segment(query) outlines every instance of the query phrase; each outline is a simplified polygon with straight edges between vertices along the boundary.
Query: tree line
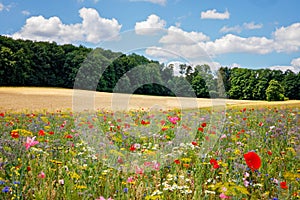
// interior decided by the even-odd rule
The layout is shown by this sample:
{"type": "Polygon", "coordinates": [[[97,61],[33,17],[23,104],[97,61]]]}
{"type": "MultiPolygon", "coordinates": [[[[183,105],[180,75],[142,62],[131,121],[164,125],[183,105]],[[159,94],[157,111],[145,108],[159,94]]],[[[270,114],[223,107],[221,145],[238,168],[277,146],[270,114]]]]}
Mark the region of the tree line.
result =
{"type": "Polygon", "coordinates": [[[126,54],[100,48],[93,49],[82,46],[76,46],[69,44],[59,45],[54,42],[39,42],[19,39],[17,40],[4,36],[0,36],[0,86],[31,86],[54,87],[73,88],[75,83],[77,88],[107,92],[117,92],[167,96],[193,96],[201,98],[217,97],[234,99],[257,100],[273,100],[300,99],[300,73],[295,73],[290,70],[283,72],[279,70],[263,69],[256,70],[244,68],[237,68],[221,67],[215,73],[207,64],[193,66],[185,64],[179,64],[179,75],[174,76],[174,68],[178,67],[173,64],[167,65],[154,60],[150,60],[143,56],[135,54],[126,55],[126,54]]]}

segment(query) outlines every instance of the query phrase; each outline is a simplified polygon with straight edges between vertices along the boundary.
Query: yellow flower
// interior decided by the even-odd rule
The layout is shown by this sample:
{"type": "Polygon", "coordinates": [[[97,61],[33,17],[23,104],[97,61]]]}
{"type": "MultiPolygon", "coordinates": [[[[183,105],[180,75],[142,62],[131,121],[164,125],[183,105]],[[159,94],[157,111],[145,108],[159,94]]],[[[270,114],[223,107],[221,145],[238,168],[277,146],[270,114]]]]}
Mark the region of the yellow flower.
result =
{"type": "Polygon", "coordinates": [[[191,162],[191,158],[182,158],[181,161],[184,162],[188,163],[191,162]]]}
{"type": "Polygon", "coordinates": [[[70,174],[71,178],[75,179],[79,179],[81,177],[75,172],[70,172],[70,174]]]}
{"type": "Polygon", "coordinates": [[[51,160],[49,161],[55,164],[61,165],[63,163],[60,161],[55,160],[51,160]]]}
{"type": "Polygon", "coordinates": [[[75,189],[86,189],[87,187],[88,186],[82,185],[75,185],[75,189]]]}
{"type": "Polygon", "coordinates": [[[240,155],[241,153],[242,152],[238,149],[237,149],[233,152],[237,155],[240,155]]]}
{"type": "Polygon", "coordinates": [[[24,129],[14,129],[16,130],[12,130],[11,132],[15,132],[20,134],[20,135],[25,137],[30,136],[34,135],[33,134],[33,133],[24,129]]]}

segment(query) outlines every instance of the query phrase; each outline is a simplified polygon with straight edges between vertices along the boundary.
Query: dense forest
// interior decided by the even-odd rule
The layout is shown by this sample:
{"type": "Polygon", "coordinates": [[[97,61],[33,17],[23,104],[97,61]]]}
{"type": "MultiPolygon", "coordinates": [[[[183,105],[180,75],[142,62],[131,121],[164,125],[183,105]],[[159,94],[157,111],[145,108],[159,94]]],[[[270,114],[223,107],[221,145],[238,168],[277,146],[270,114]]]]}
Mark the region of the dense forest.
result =
{"type": "Polygon", "coordinates": [[[300,99],[300,73],[297,74],[289,70],[283,72],[279,70],[263,69],[256,70],[244,68],[234,68],[222,67],[216,72],[211,72],[209,65],[203,65],[191,66],[184,64],[179,65],[180,75],[174,76],[174,64],[166,65],[134,53],[129,55],[100,48],[93,49],[82,46],[75,46],[70,44],[64,45],[59,45],[54,42],[38,42],[27,40],[16,40],[0,35],[0,86],[34,86],[53,87],[74,88],[74,82],[78,88],[108,92],[117,92],[169,96],[178,96],[217,97],[237,99],[272,100],[300,99]]]}

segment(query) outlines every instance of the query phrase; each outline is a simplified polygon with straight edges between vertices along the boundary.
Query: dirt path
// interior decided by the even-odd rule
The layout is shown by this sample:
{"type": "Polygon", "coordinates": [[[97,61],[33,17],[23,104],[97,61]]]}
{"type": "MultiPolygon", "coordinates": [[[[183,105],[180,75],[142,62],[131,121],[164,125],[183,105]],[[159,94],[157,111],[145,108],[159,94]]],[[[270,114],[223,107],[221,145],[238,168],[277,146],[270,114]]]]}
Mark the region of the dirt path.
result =
{"type": "MultiPolygon", "coordinates": [[[[274,102],[258,101],[234,100],[225,100],[223,99],[219,100],[187,98],[165,97],[138,95],[130,95],[111,93],[77,91],[70,89],[50,88],[28,87],[0,87],[0,112],[13,111],[30,111],[47,110],[49,111],[73,109],[75,110],[94,109],[124,110],[129,109],[162,109],[164,110],[176,108],[184,108],[207,107],[218,105],[238,105],[271,104],[274,102]]],[[[289,103],[295,103],[300,104],[300,101],[289,101],[289,103]]]]}

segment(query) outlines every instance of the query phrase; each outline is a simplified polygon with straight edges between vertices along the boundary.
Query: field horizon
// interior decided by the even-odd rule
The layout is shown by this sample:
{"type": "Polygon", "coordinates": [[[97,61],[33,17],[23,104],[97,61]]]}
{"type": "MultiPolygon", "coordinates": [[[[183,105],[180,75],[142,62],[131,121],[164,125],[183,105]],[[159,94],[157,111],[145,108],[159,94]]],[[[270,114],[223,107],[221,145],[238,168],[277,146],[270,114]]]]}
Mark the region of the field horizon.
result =
{"type": "MultiPolygon", "coordinates": [[[[300,100],[278,101],[274,102],[251,100],[218,99],[202,98],[192,98],[176,97],[158,96],[140,95],[132,94],[134,95],[123,94],[88,91],[81,91],[90,95],[95,95],[94,106],[95,109],[106,109],[110,110],[115,109],[155,109],[168,110],[178,108],[195,108],[195,104],[200,108],[211,107],[216,105],[229,106],[256,106],[260,105],[264,106],[294,104],[300,104],[300,100]],[[181,105],[180,100],[192,99],[197,102],[193,105],[181,105]],[[115,105],[123,98],[129,102],[121,108],[115,105]]],[[[1,111],[40,111],[46,109],[50,111],[61,110],[68,110],[72,109],[73,103],[73,97],[75,90],[73,89],[42,87],[0,87],[0,107],[1,111]]]]}

